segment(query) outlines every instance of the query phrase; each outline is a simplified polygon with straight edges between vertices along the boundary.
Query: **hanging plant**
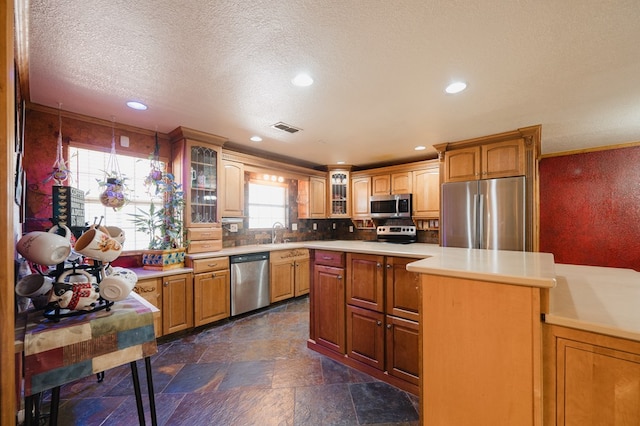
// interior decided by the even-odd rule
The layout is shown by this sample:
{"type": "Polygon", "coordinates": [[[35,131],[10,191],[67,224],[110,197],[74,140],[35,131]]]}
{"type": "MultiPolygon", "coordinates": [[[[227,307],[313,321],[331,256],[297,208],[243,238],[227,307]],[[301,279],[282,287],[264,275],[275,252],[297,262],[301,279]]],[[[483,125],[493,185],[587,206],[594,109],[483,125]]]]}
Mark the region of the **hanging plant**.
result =
{"type": "Polygon", "coordinates": [[[125,183],[126,178],[121,172],[117,160],[115,145],[115,117],[112,117],[114,124],[112,128],[112,142],[110,155],[105,172],[105,176],[103,180],[97,180],[100,187],[104,188],[99,197],[101,204],[107,207],[111,207],[116,211],[120,209],[129,202],[129,191],[125,183]]]}
{"type": "Polygon", "coordinates": [[[49,175],[43,182],[48,182],[49,180],[53,180],[55,185],[59,186],[63,185],[68,178],[70,172],[66,163],[63,156],[61,119],[61,113],[60,111],[62,103],[59,103],[59,128],[57,142],[57,152],[56,159],[52,167],[52,171],[49,175]]]}
{"type": "Polygon", "coordinates": [[[162,164],[160,160],[159,153],[159,146],[158,135],[156,131],[155,136],[155,145],[154,152],[150,155],[149,159],[151,160],[151,168],[146,178],[144,183],[150,193],[151,188],[155,186],[155,194],[157,195],[159,191],[159,186],[160,182],[163,178],[163,169],[162,164]]]}

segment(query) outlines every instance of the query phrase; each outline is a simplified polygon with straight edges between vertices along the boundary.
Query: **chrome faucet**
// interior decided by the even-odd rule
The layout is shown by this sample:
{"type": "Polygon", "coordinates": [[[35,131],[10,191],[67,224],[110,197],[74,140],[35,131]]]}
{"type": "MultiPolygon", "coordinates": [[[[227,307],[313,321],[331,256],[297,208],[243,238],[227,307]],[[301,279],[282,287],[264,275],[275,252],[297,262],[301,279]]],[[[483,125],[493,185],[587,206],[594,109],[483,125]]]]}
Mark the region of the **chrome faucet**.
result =
{"type": "Polygon", "coordinates": [[[272,242],[274,245],[277,241],[277,238],[276,229],[279,227],[283,229],[285,229],[285,227],[282,223],[278,222],[275,222],[272,226],[272,242]]]}

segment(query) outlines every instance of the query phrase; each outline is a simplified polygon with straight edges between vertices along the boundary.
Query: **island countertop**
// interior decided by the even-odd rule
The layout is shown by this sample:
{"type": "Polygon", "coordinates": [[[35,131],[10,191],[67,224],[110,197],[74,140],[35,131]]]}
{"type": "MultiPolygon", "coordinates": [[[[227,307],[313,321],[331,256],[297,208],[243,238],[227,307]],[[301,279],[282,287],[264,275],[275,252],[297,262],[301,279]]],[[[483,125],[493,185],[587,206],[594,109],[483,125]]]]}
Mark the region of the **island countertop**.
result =
{"type": "Polygon", "coordinates": [[[629,269],[578,265],[556,264],[557,286],[550,291],[550,299],[549,312],[545,317],[545,323],[559,325],[636,341],[640,341],[640,272],[629,269]]]}

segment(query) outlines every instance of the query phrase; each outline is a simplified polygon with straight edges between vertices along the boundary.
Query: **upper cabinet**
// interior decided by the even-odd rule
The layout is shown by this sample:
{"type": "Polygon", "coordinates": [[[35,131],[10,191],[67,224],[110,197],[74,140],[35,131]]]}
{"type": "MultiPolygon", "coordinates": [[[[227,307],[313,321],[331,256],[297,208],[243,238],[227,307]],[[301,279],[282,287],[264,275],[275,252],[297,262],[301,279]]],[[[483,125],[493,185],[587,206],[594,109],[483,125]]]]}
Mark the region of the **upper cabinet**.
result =
{"type": "MultiPolygon", "coordinates": [[[[185,128],[180,127],[169,133],[172,144],[172,170],[177,181],[181,183],[185,196],[184,223],[186,229],[193,228],[219,228],[220,217],[219,215],[220,197],[218,172],[220,168],[221,154],[221,147],[225,140],[221,137],[185,128]]],[[[202,251],[213,251],[209,241],[202,248],[198,239],[191,239],[187,250],[190,254],[202,251]]],[[[221,239],[219,245],[221,249],[221,239]]]]}
{"type": "Polygon", "coordinates": [[[413,196],[412,205],[413,210],[412,215],[416,218],[439,218],[440,202],[439,165],[437,160],[432,162],[426,167],[413,171],[413,196]]]}
{"type": "Polygon", "coordinates": [[[317,176],[312,176],[308,179],[298,181],[298,218],[303,219],[317,218],[322,219],[327,217],[326,201],[327,187],[326,178],[317,176]]]}
{"type": "Polygon", "coordinates": [[[448,151],[445,152],[445,162],[444,166],[446,182],[477,180],[504,177],[525,175],[525,146],[523,137],[513,140],[491,143],[448,151]]]}
{"type": "Polygon", "coordinates": [[[348,170],[336,170],[330,170],[328,176],[328,195],[329,217],[334,218],[350,218],[350,176],[348,170]]]}
{"type": "Polygon", "coordinates": [[[372,195],[406,194],[412,192],[412,171],[404,171],[395,173],[387,174],[375,175],[371,177],[372,195]]]}
{"type": "Polygon", "coordinates": [[[221,187],[221,217],[244,217],[244,167],[243,163],[232,161],[222,160],[221,187]]]}
{"type": "Polygon", "coordinates": [[[354,219],[367,219],[371,218],[370,209],[371,183],[371,178],[368,176],[353,176],[351,180],[351,217],[354,219]]]}

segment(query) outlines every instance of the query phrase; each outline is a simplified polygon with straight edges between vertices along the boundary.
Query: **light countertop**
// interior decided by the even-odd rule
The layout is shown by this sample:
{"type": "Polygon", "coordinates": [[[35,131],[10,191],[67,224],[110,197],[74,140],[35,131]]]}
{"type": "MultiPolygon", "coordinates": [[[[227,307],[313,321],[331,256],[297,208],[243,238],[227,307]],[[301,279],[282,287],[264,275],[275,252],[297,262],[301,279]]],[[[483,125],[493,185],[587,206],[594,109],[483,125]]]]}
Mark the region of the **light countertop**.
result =
{"type": "Polygon", "coordinates": [[[556,264],[557,286],[550,290],[550,301],[549,312],[544,319],[546,323],[559,325],[633,340],[640,341],[640,273],[630,269],[560,264],[556,264]]]}
{"type": "MultiPolygon", "coordinates": [[[[552,254],[525,252],[485,250],[440,247],[436,244],[398,244],[373,241],[334,240],[330,241],[308,241],[279,244],[266,244],[234,247],[215,252],[189,255],[193,259],[198,259],[270,251],[303,248],[353,252],[381,255],[415,258],[415,262],[409,263],[407,269],[413,272],[544,288],[549,288],[549,311],[545,320],[549,323],[640,341],[640,272],[627,269],[575,265],[555,264],[552,254]]],[[[141,279],[190,272],[190,267],[166,271],[135,270],[141,279]]]]}

